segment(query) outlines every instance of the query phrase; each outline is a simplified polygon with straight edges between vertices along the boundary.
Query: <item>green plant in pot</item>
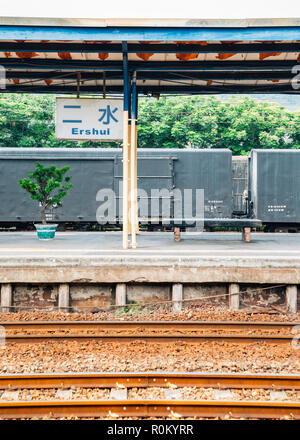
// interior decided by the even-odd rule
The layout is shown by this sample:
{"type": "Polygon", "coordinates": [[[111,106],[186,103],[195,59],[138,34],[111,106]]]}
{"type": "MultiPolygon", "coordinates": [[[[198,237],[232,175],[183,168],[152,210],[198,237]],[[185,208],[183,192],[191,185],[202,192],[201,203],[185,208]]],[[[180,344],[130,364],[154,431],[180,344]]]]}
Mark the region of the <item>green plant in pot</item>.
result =
{"type": "Polygon", "coordinates": [[[57,168],[54,165],[46,167],[39,163],[35,163],[36,169],[28,175],[29,176],[18,181],[20,186],[28,192],[32,200],[36,200],[39,204],[41,209],[41,216],[42,224],[35,224],[35,225],[39,239],[48,240],[54,238],[57,226],[57,224],[47,224],[46,219],[46,210],[52,207],[62,207],[62,199],[68,194],[70,189],[72,186],[70,176],[64,176],[69,171],[70,167],[57,168]]]}

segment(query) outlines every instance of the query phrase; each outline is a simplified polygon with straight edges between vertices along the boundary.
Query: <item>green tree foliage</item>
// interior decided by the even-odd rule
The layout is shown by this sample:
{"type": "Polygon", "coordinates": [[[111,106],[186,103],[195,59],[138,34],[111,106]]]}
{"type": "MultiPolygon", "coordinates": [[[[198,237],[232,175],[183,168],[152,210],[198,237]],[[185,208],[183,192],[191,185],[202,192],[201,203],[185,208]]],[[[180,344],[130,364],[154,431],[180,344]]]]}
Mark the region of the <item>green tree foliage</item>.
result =
{"type": "Polygon", "coordinates": [[[55,135],[55,97],[44,95],[31,95],[25,94],[21,95],[15,94],[2,94],[0,97],[0,147],[7,147],[48,148],[56,147],[65,148],[73,148],[80,147],[84,148],[104,146],[120,146],[120,143],[109,143],[101,144],[98,142],[86,141],[82,142],[70,141],[56,140],[55,135]]]}
{"type": "MultiPolygon", "coordinates": [[[[230,148],[234,155],[246,155],[252,148],[300,148],[300,112],[291,112],[277,104],[244,97],[232,97],[225,101],[213,96],[193,96],[191,97],[162,97],[158,100],[146,98],[139,99],[138,146],[144,148],[230,148]]],[[[90,141],[79,142],[73,141],[60,141],[55,139],[55,98],[51,96],[14,95],[2,94],[0,98],[0,147],[80,147],[85,148],[94,147],[118,147],[122,145],[118,142],[108,142],[102,143],[90,141]]]]}
{"type": "Polygon", "coordinates": [[[247,98],[239,98],[233,97],[228,100],[221,100],[212,96],[207,97],[185,97],[163,98],[159,100],[144,100],[139,112],[139,147],[168,148],[230,148],[235,155],[247,154],[252,148],[291,148],[299,144],[300,128],[300,114],[290,112],[277,104],[247,98]]]}
{"type": "Polygon", "coordinates": [[[42,223],[46,225],[45,211],[47,208],[55,206],[62,207],[62,199],[67,195],[69,190],[72,186],[70,176],[64,176],[69,171],[70,167],[57,168],[56,166],[44,167],[42,164],[36,163],[36,169],[29,174],[28,178],[24,178],[18,181],[20,186],[30,194],[30,198],[37,201],[41,207],[41,215],[42,223]]]}

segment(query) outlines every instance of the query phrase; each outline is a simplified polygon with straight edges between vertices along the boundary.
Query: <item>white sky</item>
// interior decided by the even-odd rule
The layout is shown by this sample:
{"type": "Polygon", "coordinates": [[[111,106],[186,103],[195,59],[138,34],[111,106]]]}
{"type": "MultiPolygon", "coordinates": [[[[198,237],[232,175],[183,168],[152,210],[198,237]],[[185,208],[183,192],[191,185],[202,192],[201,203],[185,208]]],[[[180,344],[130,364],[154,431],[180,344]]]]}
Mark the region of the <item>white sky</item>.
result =
{"type": "Polygon", "coordinates": [[[95,0],[51,0],[47,1],[43,0],[0,0],[0,16],[27,17],[102,18],[203,18],[221,18],[225,19],[242,18],[300,18],[300,0],[294,0],[214,0],[95,0]]]}

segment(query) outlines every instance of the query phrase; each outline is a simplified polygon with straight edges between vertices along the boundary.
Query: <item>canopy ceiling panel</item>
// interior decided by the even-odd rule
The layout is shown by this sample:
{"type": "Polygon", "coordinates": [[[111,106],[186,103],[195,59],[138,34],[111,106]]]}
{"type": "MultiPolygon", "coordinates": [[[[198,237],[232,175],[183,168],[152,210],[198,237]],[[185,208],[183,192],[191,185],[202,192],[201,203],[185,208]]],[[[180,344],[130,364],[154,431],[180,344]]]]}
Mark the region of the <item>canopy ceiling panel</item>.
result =
{"type": "Polygon", "coordinates": [[[76,94],[80,88],[80,94],[102,95],[104,87],[106,94],[120,94],[123,90],[123,56],[126,51],[128,55],[128,68],[130,73],[137,72],[137,93],[149,95],[159,93],[174,94],[255,93],[299,93],[299,89],[294,87],[295,68],[298,62],[300,71],[300,26],[250,26],[230,27],[228,22],[222,27],[212,27],[192,25],[183,27],[165,24],[149,27],[133,26],[104,26],[94,27],[72,26],[72,22],[58,26],[56,22],[46,26],[35,25],[25,26],[20,18],[15,25],[5,24],[0,25],[0,65],[6,69],[6,88],[0,92],[76,94]]]}

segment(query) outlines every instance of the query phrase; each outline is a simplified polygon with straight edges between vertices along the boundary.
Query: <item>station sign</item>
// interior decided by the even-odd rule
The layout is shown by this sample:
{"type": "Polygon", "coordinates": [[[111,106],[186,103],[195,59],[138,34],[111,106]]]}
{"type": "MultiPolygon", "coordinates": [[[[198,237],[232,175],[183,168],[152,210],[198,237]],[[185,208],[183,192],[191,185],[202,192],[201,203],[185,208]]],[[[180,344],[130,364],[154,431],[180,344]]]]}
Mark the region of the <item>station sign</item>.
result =
{"type": "Polygon", "coordinates": [[[76,140],[115,141],[122,140],[123,136],[123,99],[106,99],[84,98],[56,98],[56,139],[65,140],[76,140]]]}

